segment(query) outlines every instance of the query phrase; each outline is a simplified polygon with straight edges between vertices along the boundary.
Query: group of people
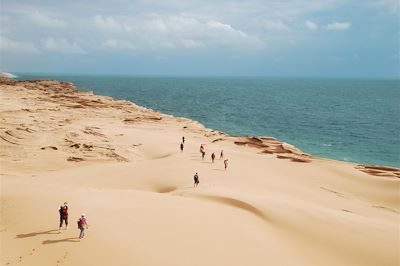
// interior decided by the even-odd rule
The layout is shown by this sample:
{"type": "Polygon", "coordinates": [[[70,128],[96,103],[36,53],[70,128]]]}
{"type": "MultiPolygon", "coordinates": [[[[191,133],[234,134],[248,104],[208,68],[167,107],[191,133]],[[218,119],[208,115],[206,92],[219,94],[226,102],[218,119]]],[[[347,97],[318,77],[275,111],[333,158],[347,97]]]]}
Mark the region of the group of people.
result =
{"type": "MultiPolygon", "coordinates": [[[[200,147],[200,152],[202,155],[202,156],[203,161],[206,153],[205,150],[205,144],[201,144],[200,147]]],[[[211,155],[211,160],[213,164],[216,156],[214,152],[211,155]]],[[[227,169],[228,163],[228,159],[225,159],[224,162],[225,170],[227,169]]],[[[220,160],[224,158],[224,155],[223,150],[221,150],[219,160],[220,158],[220,160]]]]}
{"type": "MultiPolygon", "coordinates": [[[[204,160],[206,152],[205,149],[205,144],[201,144],[200,147],[200,151],[202,158],[202,160],[204,160]]],[[[199,183],[199,177],[198,173],[195,173],[194,177],[194,187],[197,187],[199,183]]],[[[181,152],[183,152],[185,140],[185,137],[182,137],[182,141],[180,144],[180,148],[181,152]]],[[[227,170],[228,164],[228,159],[226,159],[222,162],[224,162],[224,166],[225,170],[227,170]]],[[[216,156],[214,152],[211,155],[211,159],[212,163],[214,163],[216,156]]],[[[219,160],[224,159],[224,154],[223,150],[221,150],[219,160]]]]}
{"type": "MultiPolygon", "coordinates": [[[[68,229],[68,217],[69,215],[68,210],[68,206],[67,202],[64,202],[64,204],[60,206],[59,211],[60,218],[59,231],[60,232],[63,225],[65,222],[66,229],[68,229]]],[[[86,218],[86,214],[84,213],[82,213],[80,217],[77,221],[78,229],[80,229],[79,239],[81,239],[83,238],[85,234],[85,230],[88,229],[87,219],[86,218]]]]}

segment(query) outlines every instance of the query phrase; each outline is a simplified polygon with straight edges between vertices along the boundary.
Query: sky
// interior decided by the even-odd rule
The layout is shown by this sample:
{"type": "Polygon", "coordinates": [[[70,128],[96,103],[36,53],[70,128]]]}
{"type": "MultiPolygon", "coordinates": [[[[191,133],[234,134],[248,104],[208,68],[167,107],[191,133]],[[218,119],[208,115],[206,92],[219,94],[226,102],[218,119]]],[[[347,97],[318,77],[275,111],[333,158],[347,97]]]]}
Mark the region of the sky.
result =
{"type": "Polygon", "coordinates": [[[219,0],[189,0],[185,1],[169,0],[89,0],[71,1],[49,0],[0,0],[0,70],[7,72],[25,72],[90,74],[200,76],[256,76],[279,77],[327,77],[400,78],[400,0],[257,0],[241,1],[219,0]]]}

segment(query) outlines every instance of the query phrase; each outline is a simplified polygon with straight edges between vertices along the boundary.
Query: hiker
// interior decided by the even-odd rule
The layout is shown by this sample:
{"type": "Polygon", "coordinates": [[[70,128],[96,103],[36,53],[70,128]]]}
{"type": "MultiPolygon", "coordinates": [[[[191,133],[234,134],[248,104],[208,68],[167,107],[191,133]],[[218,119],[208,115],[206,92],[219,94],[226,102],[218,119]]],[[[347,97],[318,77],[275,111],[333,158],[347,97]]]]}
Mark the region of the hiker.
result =
{"type": "Polygon", "coordinates": [[[211,156],[212,162],[213,164],[214,162],[215,156],[214,151],[211,156]]]}
{"type": "Polygon", "coordinates": [[[84,213],[82,213],[80,218],[79,218],[77,222],[78,226],[78,229],[80,229],[80,232],[79,239],[82,239],[84,237],[85,233],[85,229],[88,229],[88,226],[86,218],[86,214],[84,213]]]}
{"type": "Polygon", "coordinates": [[[205,151],[205,146],[204,148],[205,144],[201,144],[200,149],[200,153],[202,154],[202,158],[204,161],[205,151]]]}
{"type": "Polygon", "coordinates": [[[59,228],[59,232],[60,232],[64,221],[67,229],[68,229],[68,207],[67,202],[63,202],[65,203],[61,206],[60,207],[59,211],[60,219],[59,228]]]}
{"type": "Polygon", "coordinates": [[[222,149],[220,153],[220,158],[218,159],[223,159],[224,156],[223,151],[222,149]]]}
{"type": "Polygon", "coordinates": [[[184,146],[184,144],[182,142],[180,145],[181,152],[183,152],[184,146]]]}
{"type": "Polygon", "coordinates": [[[182,143],[185,143],[185,137],[183,135],[182,139],[182,143]]]}
{"type": "Polygon", "coordinates": [[[197,186],[199,183],[199,177],[197,172],[194,176],[194,187],[198,187],[197,186]]]}
{"type": "Polygon", "coordinates": [[[228,163],[228,159],[226,159],[225,161],[224,159],[225,171],[227,169],[228,163]]]}

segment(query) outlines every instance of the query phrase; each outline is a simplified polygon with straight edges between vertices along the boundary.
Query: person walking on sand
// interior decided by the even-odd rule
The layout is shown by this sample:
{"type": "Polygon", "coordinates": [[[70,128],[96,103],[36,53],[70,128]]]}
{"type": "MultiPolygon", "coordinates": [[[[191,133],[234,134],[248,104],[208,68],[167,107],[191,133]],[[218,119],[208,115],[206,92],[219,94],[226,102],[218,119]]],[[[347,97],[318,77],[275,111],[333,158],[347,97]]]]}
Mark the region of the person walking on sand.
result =
{"type": "Polygon", "coordinates": [[[183,152],[184,146],[184,144],[182,142],[180,145],[181,152],[183,152]]]}
{"type": "Polygon", "coordinates": [[[185,143],[185,137],[183,135],[182,139],[182,143],[185,143]]]}
{"type": "Polygon", "coordinates": [[[224,156],[223,151],[222,149],[220,153],[220,158],[218,159],[223,159],[224,156]]]}
{"type": "Polygon", "coordinates": [[[82,239],[83,238],[85,234],[85,230],[88,229],[88,226],[86,218],[86,214],[84,213],[82,213],[80,218],[79,218],[77,222],[78,226],[78,229],[80,229],[80,232],[79,239],[82,239]]]}
{"type": "Polygon", "coordinates": [[[225,171],[227,169],[228,163],[228,159],[225,159],[224,161],[225,171]]]}
{"type": "Polygon", "coordinates": [[[60,207],[59,211],[60,219],[59,228],[59,232],[60,232],[64,221],[67,229],[68,229],[68,207],[67,202],[63,202],[65,203],[61,206],[60,207]]]}
{"type": "Polygon", "coordinates": [[[197,187],[199,183],[199,177],[197,172],[194,176],[194,187],[197,187]]]}
{"type": "Polygon", "coordinates": [[[213,152],[211,156],[212,162],[213,163],[214,163],[215,157],[215,153],[213,152]]]}
{"type": "Polygon", "coordinates": [[[202,160],[204,160],[205,153],[205,149],[204,145],[206,144],[201,144],[200,148],[200,152],[202,155],[202,160]]]}

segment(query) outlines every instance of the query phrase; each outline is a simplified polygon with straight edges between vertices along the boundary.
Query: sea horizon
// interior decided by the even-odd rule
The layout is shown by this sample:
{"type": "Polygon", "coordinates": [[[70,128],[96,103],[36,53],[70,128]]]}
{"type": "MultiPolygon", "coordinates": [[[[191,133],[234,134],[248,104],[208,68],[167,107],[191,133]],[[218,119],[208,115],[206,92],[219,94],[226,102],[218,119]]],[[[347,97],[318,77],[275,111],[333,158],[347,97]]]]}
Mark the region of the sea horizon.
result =
{"type": "Polygon", "coordinates": [[[216,78],[247,79],[245,78],[252,79],[306,79],[325,80],[329,79],[336,80],[391,80],[400,81],[400,76],[396,77],[390,76],[385,77],[381,76],[372,77],[358,76],[305,76],[283,75],[239,75],[231,74],[233,75],[205,74],[196,75],[186,74],[143,74],[121,73],[101,73],[79,72],[40,72],[8,71],[4,71],[0,73],[8,73],[14,75],[18,78],[20,75],[25,76],[41,76],[39,75],[48,76],[91,76],[96,77],[100,76],[109,77],[116,77],[159,78],[194,78],[192,79],[201,78],[216,78]]]}

